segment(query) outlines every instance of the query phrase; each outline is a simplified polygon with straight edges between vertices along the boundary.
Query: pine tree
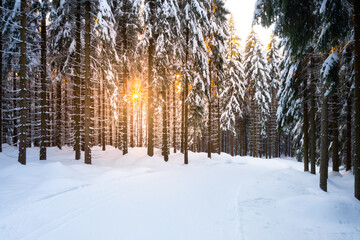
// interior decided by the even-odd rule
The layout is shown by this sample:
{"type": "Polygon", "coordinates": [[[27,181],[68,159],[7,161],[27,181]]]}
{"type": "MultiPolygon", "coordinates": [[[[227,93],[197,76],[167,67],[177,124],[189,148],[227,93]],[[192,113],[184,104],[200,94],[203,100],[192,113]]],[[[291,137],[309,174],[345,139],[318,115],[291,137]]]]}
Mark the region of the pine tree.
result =
{"type": "Polygon", "coordinates": [[[268,124],[269,132],[269,137],[268,135],[269,143],[269,154],[270,158],[276,156],[274,157],[278,157],[276,153],[276,145],[278,136],[277,125],[276,113],[277,109],[277,101],[278,103],[277,95],[279,88],[280,71],[279,69],[280,55],[278,47],[278,42],[275,36],[271,36],[270,42],[268,46],[267,57],[267,63],[269,70],[269,81],[271,100],[270,107],[269,126],[268,124]]]}
{"type": "Polygon", "coordinates": [[[233,18],[231,15],[229,22],[229,29],[230,37],[227,42],[227,47],[228,51],[226,55],[227,64],[226,65],[226,74],[227,78],[222,91],[220,97],[223,101],[224,105],[224,109],[222,110],[221,121],[221,127],[223,131],[229,131],[232,139],[236,132],[236,125],[237,119],[243,117],[242,113],[241,106],[244,100],[245,89],[244,82],[245,77],[244,76],[243,67],[241,61],[240,38],[236,35],[236,31],[233,20],[233,18]]]}
{"type": "MultiPolygon", "coordinates": [[[[184,163],[188,165],[188,151],[189,143],[188,145],[189,127],[189,86],[192,86],[193,93],[191,94],[194,96],[199,94],[199,91],[193,92],[196,90],[201,90],[205,91],[206,87],[210,84],[209,75],[207,49],[204,39],[204,33],[208,32],[209,24],[209,20],[205,9],[210,9],[210,2],[205,0],[188,0],[181,2],[180,9],[183,9],[181,20],[182,20],[181,25],[182,33],[184,37],[181,40],[181,44],[184,48],[184,64],[182,68],[183,76],[183,91],[184,117],[183,121],[184,127],[183,141],[184,159],[184,163]],[[189,66],[191,62],[195,65],[193,67],[189,66]]],[[[196,97],[195,99],[200,99],[196,97]]]]}
{"type": "Polygon", "coordinates": [[[268,79],[270,78],[267,67],[266,62],[265,55],[261,44],[257,38],[256,33],[252,30],[249,35],[248,39],[246,43],[244,64],[246,75],[246,84],[250,90],[249,95],[251,102],[252,134],[252,156],[256,157],[261,154],[260,147],[260,143],[262,138],[265,134],[266,124],[270,111],[269,103],[271,103],[271,99],[269,91],[268,79]]]}

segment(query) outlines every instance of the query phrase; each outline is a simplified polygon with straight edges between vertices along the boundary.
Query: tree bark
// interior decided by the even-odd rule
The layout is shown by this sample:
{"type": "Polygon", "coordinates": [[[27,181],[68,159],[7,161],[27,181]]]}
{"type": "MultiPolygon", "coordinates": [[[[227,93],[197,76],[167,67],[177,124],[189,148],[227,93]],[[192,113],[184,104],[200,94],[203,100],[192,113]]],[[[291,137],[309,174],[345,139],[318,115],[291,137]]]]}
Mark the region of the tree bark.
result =
{"type": "MultiPolygon", "coordinates": [[[[310,156],[311,170],[311,174],[316,174],[316,143],[315,124],[315,87],[313,82],[311,82],[310,89],[310,93],[309,97],[310,103],[309,117],[310,129],[309,135],[310,145],[310,156]]],[[[313,77],[311,74],[311,81],[313,81],[313,77]]]]}
{"type": "Polygon", "coordinates": [[[351,92],[351,86],[347,89],[349,89],[349,95],[347,99],[347,108],[346,106],[347,111],[346,138],[346,171],[350,171],[352,166],[352,96],[350,92],[351,92]]]}
{"type": "Polygon", "coordinates": [[[41,100],[41,115],[40,138],[40,160],[46,160],[47,156],[46,157],[47,137],[47,117],[48,119],[47,112],[48,107],[47,98],[47,43],[47,38],[46,13],[45,9],[42,9],[41,30],[41,36],[42,40],[41,45],[41,63],[42,67],[41,78],[41,94],[40,92],[41,100]]]}
{"type": "Polygon", "coordinates": [[[209,74],[210,80],[209,91],[209,95],[208,99],[209,103],[208,110],[208,130],[208,158],[211,158],[212,146],[212,110],[212,82],[211,65],[211,60],[209,63],[209,74]]]}
{"type": "MultiPolygon", "coordinates": [[[[123,129],[122,137],[123,137],[122,141],[122,145],[123,155],[126,155],[128,152],[128,111],[127,113],[128,105],[126,99],[123,103],[123,112],[122,131],[123,129]]],[[[128,46],[127,31],[127,23],[125,15],[122,21],[122,42],[123,40],[122,46],[122,50],[123,54],[125,54],[127,50],[128,46]]],[[[124,97],[126,96],[127,92],[127,86],[129,74],[127,64],[127,56],[126,59],[124,57],[123,62],[123,74],[122,78],[123,82],[123,93],[124,97]]],[[[133,115],[131,115],[130,144],[134,145],[133,144],[133,115]]],[[[150,54],[150,48],[149,50],[149,63],[152,56],[154,54],[150,54]]],[[[152,72],[152,65],[150,68],[150,62],[149,64],[149,73],[152,72]]],[[[149,93],[151,93],[150,86],[150,82],[149,85],[149,93]]],[[[123,8],[123,13],[127,11],[123,8]]],[[[125,8],[125,5],[123,7],[125,8]]]]}
{"type": "Polygon", "coordinates": [[[62,110],[63,112],[62,105],[62,94],[61,79],[58,79],[56,82],[56,145],[61,151],[62,147],[62,110]]]}
{"type": "Polygon", "coordinates": [[[77,0],[76,17],[76,21],[75,44],[75,63],[74,70],[75,72],[74,81],[75,79],[74,88],[74,140],[75,160],[79,160],[81,156],[81,135],[80,131],[81,125],[80,126],[81,116],[80,118],[81,112],[81,105],[80,107],[81,101],[80,97],[81,95],[81,87],[80,70],[81,60],[80,56],[81,48],[81,0],[77,0]]]}
{"type": "Polygon", "coordinates": [[[91,4],[90,0],[85,0],[85,12],[84,16],[85,26],[85,107],[84,105],[85,111],[85,117],[84,121],[85,125],[84,146],[85,156],[85,164],[91,164],[91,148],[90,137],[91,111],[90,109],[91,105],[91,101],[90,97],[91,91],[91,81],[90,76],[91,78],[90,70],[91,72],[90,65],[90,55],[91,25],[90,14],[91,8],[91,4]]]}
{"type": "Polygon", "coordinates": [[[332,131],[331,129],[332,137],[332,142],[333,140],[332,147],[332,157],[333,167],[333,171],[338,172],[339,172],[339,168],[340,162],[339,155],[338,150],[339,152],[339,137],[338,120],[339,116],[338,107],[338,98],[337,93],[334,93],[334,95],[332,98],[332,131]]]}
{"type": "Polygon", "coordinates": [[[326,192],[327,190],[328,167],[328,99],[326,95],[325,97],[326,89],[323,85],[322,96],[323,100],[322,104],[321,121],[321,149],[320,170],[320,188],[324,191],[326,192]]]}
{"type": "MultiPolygon", "coordinates": [[[[186,71],[184,89],[184,164],[188,164],[188,104],[187,97],[188,99],[189,81],[188,77],[189,69],[188,62],[189,52],[189,48],[185,49],[185,65],[186,71]]],[[[189,37],[189,31],[188,27],[190,27],[191,26],[187,26],[186,33],[186,42],[187,46],[190,46],[189,37]]]]}
{"type": "Polygon", "coordinates": [[[309,171],[309,138],[308,134],[309,128],[308,106],[307,97],[307,80],[304,81],[304,85],[303,94],[304,94],[303,99],[303,145],[304,165],[304,170],[305,172],[309,171]]]}
{"type": "Polygon", "coordinates": [[[181,93],[181,144],[180,149],[181,153],[184,153],[184,124],[185,118],[184,120],[185,108],[185,99],[184,94],[185,96],[185,92],[184,88],[182,88],[181,93]]]}
{"type": "Polygon", "coordinates": [[[102,79],[102,94],[101,92],[102,97],[101,110],[102,112],[101,117],[102,115],[101,124],[101,136],[102,144],[101,142],[102,147],[102,151],[105,151],[106,149],[106,135],[108,135],[104,132],[106,132],[106,115],[105,108],[106,110],[105,98],[106,100],[105,92],[106,94],[105,87],[105,74],[103,69],[102,74],[103,74],[102,79]]]}
{"type": "Polygon", "coordinates": [[[19,105],[20,109],[20,115],[19,138],[19,153],[18,160],[21,164],[26,165],[26,144],[27,126],[26,128],[27,111],[26,94],[27,96],[26,79],[26,71],[27,73],[26,64],[26,10],[25,12],[26,6],[26,0],[21,0],[20,10],[21,12],[21,18],[20,41],[20,73],[19,71],[20,79],[20,101],[19,105]]]}
{"type": "Polygon", "coordinates": [[[360,200],[360,0],[354,0],[354,12],[353,10],[354,18],[354,25],[355,23],[354,29],[355,51],[354,63],[355,77],[355,91],[354,95],[355,97],[354,101],[355,113],[354,127],[355,137],[355,145],[354,168],[354,173],[355,177],[354,186],[354,194],[357,199],[360,200]]]}
{"type": "MultiPolygon", "coordinates": [[[[218,96],[217,101],[217,123],[218,139],[218,153],[220,156],[221,152],[220,148],[221,142],[221,136],[220,138],[221,132],[220,116],[220,101],[218,96]]],[[[217,92],[218,94],[218,90],[217,88],[217,92]]]]}
{"type": "MultiPolygon", "coordinates": [[[[3,121],[2,116],[3,102],[2,97],[3,99],[3,71],[2,73],[3,66],[2,61],[3,63],[3,52],[2,54],[3,49],[2,32],[1,30],[0,33],[0,152],[2,152],[3,134],[3,121]]],[[[0,25],[3,25],[3,21],[2,20],[3,16],[2,12],[3,13],[2,9],[3,5],[2,0],[0,0],[0,25]]]]}
{"type": "MultiPolygon", "coordinates": [[[[148,129],[148,140],[147,153],[150,157],[154,155],[154,123],[154,119],[153,100],[153,84],[152,84],[154,76],[153,75],[153,59],[155,51],[155,37],[154,35],[149,39],[148,56],[148,103],[147,107],[148,129]]],[[[150,18],[154,19],[155,17],[155,4],[153,0],[149,0],[150,14],[150,18]]]]}
{"type": "Polygon", "coordinates": [[[176,138],[176,121],[177,123],[176,118],[176,81],[174,81],[173,86],[173,113],[172,111],[173,115],[173,150],[175,154],[177,150],[176,147],[177,149],[176,138]]]}
{"type": "Polygon", "coordinates": [[[168,128],[167,120],[168,122],[167,115],[167,103],[166,99],[167,99],[166,87],[165,83],[163,83],[162,90],[163,104],[162,108],[163,112],[163,124],[162,143],[162,152],[164,157],[164,161],[167,162],[169,158],[168,143],[168,128]]]}

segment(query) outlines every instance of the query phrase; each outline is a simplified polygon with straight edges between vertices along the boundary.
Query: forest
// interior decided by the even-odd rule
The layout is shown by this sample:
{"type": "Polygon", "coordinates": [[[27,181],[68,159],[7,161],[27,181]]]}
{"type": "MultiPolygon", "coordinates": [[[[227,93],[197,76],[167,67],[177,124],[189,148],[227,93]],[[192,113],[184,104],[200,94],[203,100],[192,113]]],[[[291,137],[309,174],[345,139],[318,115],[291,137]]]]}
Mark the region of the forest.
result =
{"type": "Polygon", "coordinates": [[[315,173],[320,165],[320,189],[327,191],[328,170],[331,163],[333,172],[352,171],[355,177],[354,188],[355,198],[360,199],[360,0],[257,0],[253,23],[275,29],[267,44],[262,43],[254,30],[250,31],[244,45],[238,36],[232,15],[225,5],[224,0],[0,0],[0,153],[4,144],[18,147],[18,161],[25,165],[27,161],[27,148],[39,147],[39,160],[46,160],[48,147],[73,147],[75,160],[83,159],[86,164],[92,164],[92,148],[99,145],[105,152],[108,146],[119,148],[119,154],[126,155],[131,147],[146,147],[148,156],[154,156],[156,149],[160,149],[164,161],[170,161],[172,153],[182,152],[185,164],[191,163],[189,152],[206,152],[209,159],[215,154],[227,153],[233,156],[248,156],[263,158],[294,157],[303,164],[305,172],[315,173]]]}

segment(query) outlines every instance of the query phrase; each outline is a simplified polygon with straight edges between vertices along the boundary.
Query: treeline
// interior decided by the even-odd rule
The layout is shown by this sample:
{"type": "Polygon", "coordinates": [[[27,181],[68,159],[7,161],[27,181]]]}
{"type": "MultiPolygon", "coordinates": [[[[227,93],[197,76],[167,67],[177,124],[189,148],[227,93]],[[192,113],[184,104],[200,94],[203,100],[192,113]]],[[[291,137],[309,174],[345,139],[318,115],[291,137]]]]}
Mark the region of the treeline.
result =
{"type": "Polygon", "coordinates": [[[281,152],[291,155],[292,150],[288,133],[281,141],[276,122],[277,94],[279,83],[278,63],[280,58],[276,38],[272,38],[266,51],[252,30],[242,50],[233,21],[225,7],[223,0],[209,0],[167,1],[153,0],[137,1],[133,0],[117,1],[104,0],[50,1],[26,0],[10,1],[2,0],[1,5],[1,49],[2,89],[1,141],[19,147],[19,162],[26,164],[26,147],[40,146],[40,160],[46,159],[46,148],[50,146],[73,146],[76,159],[80,159],[83,150],[85,162],[91,164],[91,147],[111,145],[120,148],[125,155],[129,147],[146,146],[150,157],[154,154],[154,148],[159,148],[167,162],[171,147],[184,153],[184,162],[188,164],[188,150],[208,153],[209,158],[214,153],[226,152],[232,155],[279,157],[281,152]]]}
{"type": "Polygon", "coordinates": [[[255,21],[265,26],[269,26],[275,23],[275,33],[283,39],[283,46],[285,50],[285,57],[281,64],[282,68],[278,115],[279,124],[283,131],[292,132],[294,139],[293,144],[299,159],[304,159],[304,170],[316,174],[316,165],[320,163],[320,188],[327,192],[328,165],[331,158],[333,171],[338,172],[342,165],[347,171],[353,169],[355,176],[355,197],[360,199],[360,77],[360,41],[360,2],[348,0],[304,0],[285,1],[265,0],[258,0],[255,15],[255,21]]]}
{"type": "Polygon", "coordinates": [[[46,148],[52,146],[62,147],[69,146],[74,149],[76,159],[80,159],[83,151],[85,163],[91,164],[91,147],[112,145],[127,153],[129,147],[147,147],[148,155],[153,157],[155,148],[161,149],[164,160],[168,162],[171,147],[184,153],[184,164],[188,163],[188,151],[207,152],[209,159],[213,153],[227,152],[232,155],[250,155],[256,157],[278,157],[282,154],[296,156],[304,163],[304,170],[316,174],[316,165],[320,164],[320,187],[326,192],[329,160],[331,158],[334,172],[344,165],[346,170],[353,169],[355,176],[355,196],[360,199],[360,81],[357,58],[359,35],[359,2],[338,0],[292,1],[259,0],[256,6],[255,21],[267,27],[275,23],[275,34],[282,39],[279,44],[274,36],[265,50],[252,30],[242,49],[233,21],[224,5],[224,0],[126,0],[122,1],[104,0],[52,0],[0,0],[0,63],[1,89],[0,138],[2,143],[19,146],[19,163],[26,164],[26,147],[40,146],[40,160],[46,160],[46,148]],[[284,49],[284,58],[279,52],[279,48],[284,49]]]}

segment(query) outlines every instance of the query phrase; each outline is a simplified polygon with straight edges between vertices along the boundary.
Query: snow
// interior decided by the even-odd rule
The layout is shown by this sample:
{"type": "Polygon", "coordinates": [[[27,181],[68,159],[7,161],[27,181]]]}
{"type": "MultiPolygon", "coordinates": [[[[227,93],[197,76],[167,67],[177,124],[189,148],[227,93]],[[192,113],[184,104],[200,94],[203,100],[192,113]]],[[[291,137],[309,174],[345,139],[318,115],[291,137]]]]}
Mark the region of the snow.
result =
{"type": "Polygon", "coordinates": [[[71,148],[60,150],[53,148],[48,149],[48,161],[38,161],[38,148],[28,149],[28,163],[25,167],[17,163],[17,149],[3,144],[5,153],[0,153],[0,238],[9,240],[14,239],[149,239],[170,239],[174,240],[195,239],[217,240],[248,239],[294,239],[341,239],[345,240],[360,239],[360,203],[353,196],[353,175],[349,173],[336,174],[329,172],[328,193],[319,190],[319,176],[302,172],[303,164],[291,159],[258,159],[247,157],[231,157],[227,154],[213,155],[213,159],[207,159],[206,153],[189,153],[190,165],[184,165],[181,153],[171,154],[169,163],[163,162],[158,149],[154,158],[146,157],[146,149],[139,148],[131,149],[129,155],[123,156],[119,150],[109,147],[105,153],[95,146],[93,150],[93,165],[86,165],[81,161],[72,160],[74,154],[71,148]]]}

